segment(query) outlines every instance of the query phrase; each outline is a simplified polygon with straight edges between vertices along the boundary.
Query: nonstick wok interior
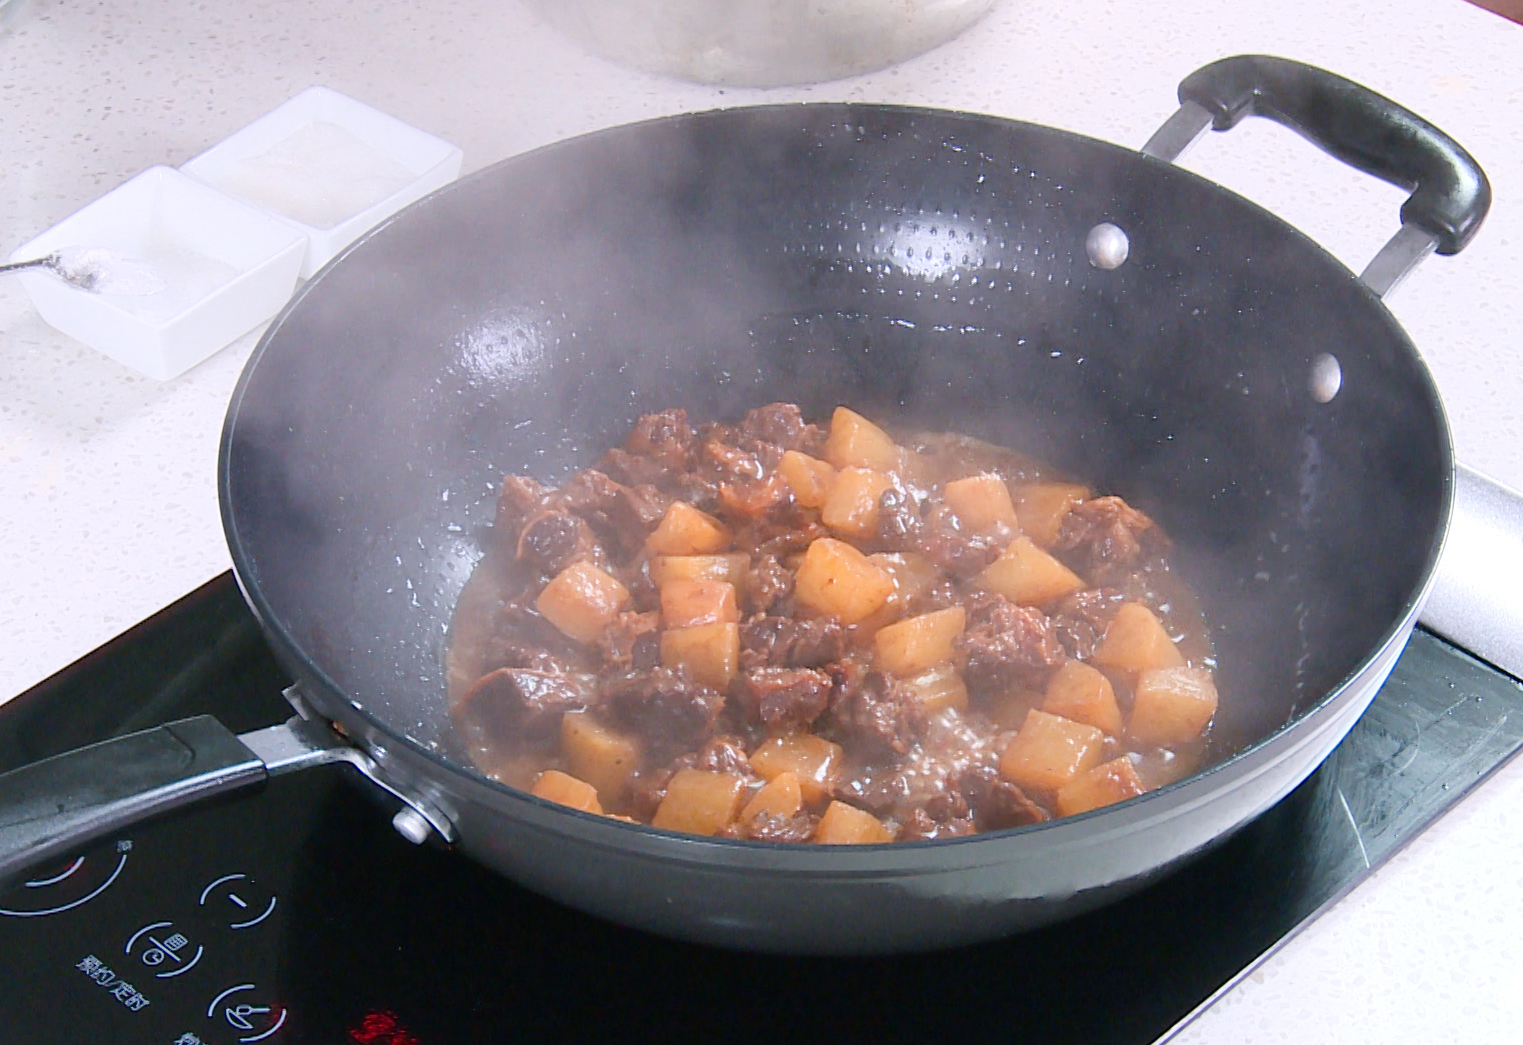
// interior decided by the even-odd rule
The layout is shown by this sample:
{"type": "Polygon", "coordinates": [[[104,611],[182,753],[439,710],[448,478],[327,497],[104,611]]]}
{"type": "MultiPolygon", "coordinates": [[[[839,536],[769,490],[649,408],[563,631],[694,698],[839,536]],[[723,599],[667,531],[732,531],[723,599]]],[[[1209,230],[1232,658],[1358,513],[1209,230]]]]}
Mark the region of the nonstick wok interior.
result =
{"type": "Polygon", "coordinates": [[[660,120],[564,142],[486,170],[397,216],[320,274],[269,330],[234,399],[225,435],[224,512],[238,574],[280,652],[312,686],[353,702],[386,729],[454,762],[441,663],[451,609],[484,545],[500,477],[514,471],[555,482],[620,440],[637,414],[678,404],[697,420],[734,419],[750,406],[791,399],[820,419],[842,402],[890,426],[958,431],[1027,451],[1154,514],[1183,549],[1178,556],[1214,622],[1223,697],[1218,733],[1245,742],[1263,737],[1334,689],[1387,641],[1420,592],[1441,540],[1451,464],[1446,430],[1432,383],[1411,345],[1377,299],[1331,256],[1272,216],[1202,179],[1126,150],[1044,128],[979,117],[887,107],[822,105],[733,110],[660,120]],[[1128,232],[1131,258],[1114,272],[1089,265],[1084,236],[1102,220],[1128,232]],[[1327,405],[1308,394],[1312,361],[1324,352],[1341,362],[1342,392],[1327,405]]]}

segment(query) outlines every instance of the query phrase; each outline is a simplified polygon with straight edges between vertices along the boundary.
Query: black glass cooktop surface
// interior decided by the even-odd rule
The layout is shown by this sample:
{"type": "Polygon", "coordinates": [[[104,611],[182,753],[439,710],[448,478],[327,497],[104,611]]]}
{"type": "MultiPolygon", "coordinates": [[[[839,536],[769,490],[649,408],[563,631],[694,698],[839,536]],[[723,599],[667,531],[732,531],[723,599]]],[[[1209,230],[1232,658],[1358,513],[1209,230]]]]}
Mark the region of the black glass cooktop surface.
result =
{"type": "MultiPolygon", "coordinates": [[[[0,1040],[9,1045],[226,1045],[264,1041],[279,1045],[461,1045],[465,1043],[601,1041],[1004,1041],[1139,1045],[1162,1038],[1400,847],[1523,744],[1523,687],[1432,635],[1418,631],[1370,710],[1328,762],[1289,798],[1207,856],[1126,901],[1074,921],[996,943],[920,956],[852,960],[779,958],[680,944],[612,926],[548,902],[444,849],[412,846],[390,828],[390,809],[340,766],[277,778],[263,789],[126,830],[35,874],[0,900],[0,1040]]],[[[229,576],[224,576],[0,709],[0,771],[90,742],[193,714],[210,712],[238,731],[286,718],[282,678],[229,576]]]]}

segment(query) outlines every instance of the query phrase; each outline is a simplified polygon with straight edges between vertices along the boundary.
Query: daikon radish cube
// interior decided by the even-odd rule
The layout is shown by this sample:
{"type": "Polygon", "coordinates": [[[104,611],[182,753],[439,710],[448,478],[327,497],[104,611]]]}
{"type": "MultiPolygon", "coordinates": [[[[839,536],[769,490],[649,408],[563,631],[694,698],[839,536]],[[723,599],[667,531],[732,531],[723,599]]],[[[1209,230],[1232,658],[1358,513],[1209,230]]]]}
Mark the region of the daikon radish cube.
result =
{"type": "Polygon", "coordinates": [[[865,619],[884,605],[894,590],[893,579],[853,545],[831,538],[818,538],[810,544],[796,570],[795,598],[815,613],[836,616],[843,624],[852,625],[865,619]]]}
{"type": "Polygon", "coordinates": [[[603,813],[596,790],[592,784],[552,768],[541,774],[531,789],[531,793],[538,797],[583,811],[598,814],[603,813]]]}
{"type": "Polygon", "coordinates": [[[833,414],[824,451],[825,460],[839,469],[853,466],[882,472],[897,471],[901,465],[902,450],[886,432],[859,414],[844,407],[837,407],[833,414]]]}
{"type": "Polygon", "coordinates": [[[1146,791],[1130,758],[1123,756],[1079,774],[1057,792],[1055,799],[1056,810],[1060,816],[1070,816],[1121,801],[1142,794],[1146,791]]]}
{"type": "Polygon", "coordinates": [[[1019,527],[1017,515],[1008,487],[1000,476],[987,473],[948,482],[944,488],[944,498],[960,521],[973,530],[985,530],[1000,522],[1014,529],[1019,527]]]}
{"type": "Polygon", "coordinates": [[[1080,773],[1097,765],[1103,757],[1105,736],[1100,729],[1037,710],[1032,710],[1014,738],[1008,743],[1001,754],[999,768],[1002,775],[1017,785],[1034,791],[1055,792],[1080,773]]]}
{"type": "Polygon", "coordinates": [[[748,756],[752,769],[769,781],[784,773],[791,773],[797,778],[803,799],[808,802],[818,802],[827,796],[842,764],[842,749],[839,745],[809,733],[797,733],[768,738],[748,756]]]}
{"type": "Polygon", "coordinates": [[[749,565],[749,555],[742,553],[726,553],[713,555],[654,556],[650,561],[649,570],[652,581],[659,589],[674,581],[690,581],[705,580],[722,581],[739,587],[744,581],[749,565]]]}
{"type": "Polygon", "coordinates": [[[1185,659],[1157,617],[1142,603],[1129,602],[1122,605],[1109,625],[1101,642],[1090,658],[1096,664],[1136,674],[1150,670],[1185,666],[1185,659]]]}
{"type": "Polygon", "coordinates": [[[739,617],[735,586],[725,581],[698,580],[671,582],[660,588],[662,623],[667,629],[692,627],[709,624],[738,622],[739,617]]]}
{"type": "Polygon", "coordinates": [[[1182,744],[1199,739],[1217,710],[1218,694],[1211,674],[1208,670],[1186,667],[1145,670],[1138,678],[1134,692],[1134,701],[1126,732],[1138,744],[1164,746],[1182,744]]]}
{"type": "Polygon", "coordinates": [[[667,510],[661,521],[647,539],[647,547],[653,552],[664,555],[705,555],[723,551],[730,546],[733,536],[729,528],[712,516],[682,501],[674,501],[667,510]]]}
{"type": "Polygon", "coordinates": [[[591,563],[583,561],[569,566],[549,582],[537,597],[535,605],[539,613],[567,636],[584,643],[593,641],[616,616],[629,597],[628,591],[619,580],[591,563]]]}
{"type": "Polygon", "coordinates": [[[760,815],[776,817],[792,817],[800,811],[803,801],[798,778],[793,772],[783,772],[775,776],[756,792],[742,810],[740,820],[748,821],[760,815]]]}
{"type": "Polygon", "coordinates": [[[815,841],[821,844],[879,844],[893,841],[893,835],[885,825],[870,813],[839,801],[832,801],[821,818],[816,830],[815,841]]]}
{"type": "Polygon", "coordinates": [[[821,522],[837,533],[856,540],[868,540],[876,534],[879,514],[879,498],[892,484],[891,478],[885,474],[864,468],[845,467],[837,476],[821,512],[821,522]]]}
{"type": "Polygon", "coordinates": [[[913,692],[927,715],[934,715],[948,708],[963,710],[968,706],[968,691],[965,683],[953,664],[944,663],[902,681],[903,685],[913,692]]]}
{"type": "Polygon", "coordinates": [[[640,746],[636,739],[610,729],[585,712],[564,714],[561,721],[560,744],[562,753],[573,774],[591,784],[605,805],[620,806],[629,798],[634,775],[640,764],[640,746]]]}
{"type": "Polygon", "coordinates": [[[1046,712],[1099,728],[1111,736],[1119,736],[1123,728],[1123,719],[1111,682],[1103,673],[1080,661],[1069,660],[1053,674],[1049,680],[1041,706],[1046,712]]]}
{"type": "Polygon", "coordinates": [[[825,504],[836,476],[836,469],[827,462],[793,450],[784,451],[778,466],[778,472],[790,488],[797,503],[806,508],[821,509],[825,504]]]}
{"type": "Polygon", "coordinates": [[[870,561],[886,572],[893,581],[894,589],[888,600],[891,605],[898,607],[906,606],[941,578],[941,570],[925,555],[909,552],[905,553],[877,553],[869,556],[870,561]]]}
{"type": "Polygon", "coordinates": [[[964,631],[967,613],[962,606],[953,606],[906,619],[882,628],[874,636],[875,661],[878,667],[902,676],[915,675],[935,666],[952,660],[955,653],[953,642],[964,631]]]}
{"type": "Polygon", "coordinates": [[[671,629],[662,632],[660,640],[660,655],[663,666],[670,667],[685,666],[696,682],[723,691],[738,672],[740,645],[738,624],[732,622],[671,629]]]}
{"type": "Polygon", "coordinates": [[[1021,605],[1034,606],[1046,604],[1083,589],[1086,583],[1076,574],[1024,536],[1016,536],[1000,556],[975,578],[974,583],[985,590],[999,594],[1021,605]]]}
{"type": "Polygon", "coordinates": [[[1042,548],[1050,548],[1056,541],[1064,518],[1073,506],[1089,497],[1090,491],[1082,485],[1063,483],[1038,483],[1020,487],[1015,492],[1015,511],[1022,531],[1042,548]]]}
{"type": "Polygon", "coordinates": [[[701,835],[715,835],[731,824],[738,815],[745,792],[745,779],[738,775],[690,769],[679,770],[669,781],[666,792],[652,820],[652,825],[663,829],[701,835]]]}

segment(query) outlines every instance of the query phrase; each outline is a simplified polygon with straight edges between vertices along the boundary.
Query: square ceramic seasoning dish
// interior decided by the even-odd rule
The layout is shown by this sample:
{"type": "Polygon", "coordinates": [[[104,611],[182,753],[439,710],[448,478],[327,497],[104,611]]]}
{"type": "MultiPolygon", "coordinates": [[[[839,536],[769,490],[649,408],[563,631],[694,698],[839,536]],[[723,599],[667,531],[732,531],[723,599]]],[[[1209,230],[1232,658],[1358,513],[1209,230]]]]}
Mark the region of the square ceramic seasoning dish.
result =
{"type": "Polygon", "coordinates": [[[329,88],[311,87],[182,166],[182,172],[224,193],[265,210],[307,237],[309,247],[300,275],[308,277],[358,237],[399,209],[458,178],[462,162],[461,149],[329,88]]]}
{"type": "Polygon", "coordinates": [[[95,277],[94,289],[85,290],[43,269],[18,274],[36,309],[49,324],[112,358],[157,380],[172,379],[272,316],[291,297],[307,246],[305,238],[286,224],[167,167],[150,168],[85,207],[16,250],[10,260],[21,261],[61,252],[73,269],[87,268],[95,277]]]}

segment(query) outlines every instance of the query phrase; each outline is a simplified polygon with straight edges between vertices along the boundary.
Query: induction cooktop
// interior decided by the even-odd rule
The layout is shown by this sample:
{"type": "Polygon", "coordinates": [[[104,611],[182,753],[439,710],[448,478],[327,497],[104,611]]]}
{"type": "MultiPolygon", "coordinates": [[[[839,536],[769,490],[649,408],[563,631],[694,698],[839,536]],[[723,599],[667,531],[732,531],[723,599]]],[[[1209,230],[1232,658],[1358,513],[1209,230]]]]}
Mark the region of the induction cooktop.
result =
{"type": "MultiPolygon", "coordinates": [[[[862,959],[780,958],[678,943],[604,923],[535,895],[441,847],[411,845],[390,828],[392,808],[341,765],[273,779],[263,789],[134,826],[34,873],[0,900],[0,1036],[5,1045],[224,1045],[259,1042],[289,1045],[464,1045],[468,1043],[600,1041],[1007,1041],[1139,1045],[1165,1039],[1523,746],[1523,686],[1428,632],[1418,630],[1366,715],[1321,769],[1285,800],[1204,857],[1128,899],[1079,919],[998,942],[923,955],[862,959]]],[[[224,575],[0,709],[0,772],[81,745],[199,713],[213,714],[239,732],[286,718],[282,675],[229,575],[224,575]]]]}

